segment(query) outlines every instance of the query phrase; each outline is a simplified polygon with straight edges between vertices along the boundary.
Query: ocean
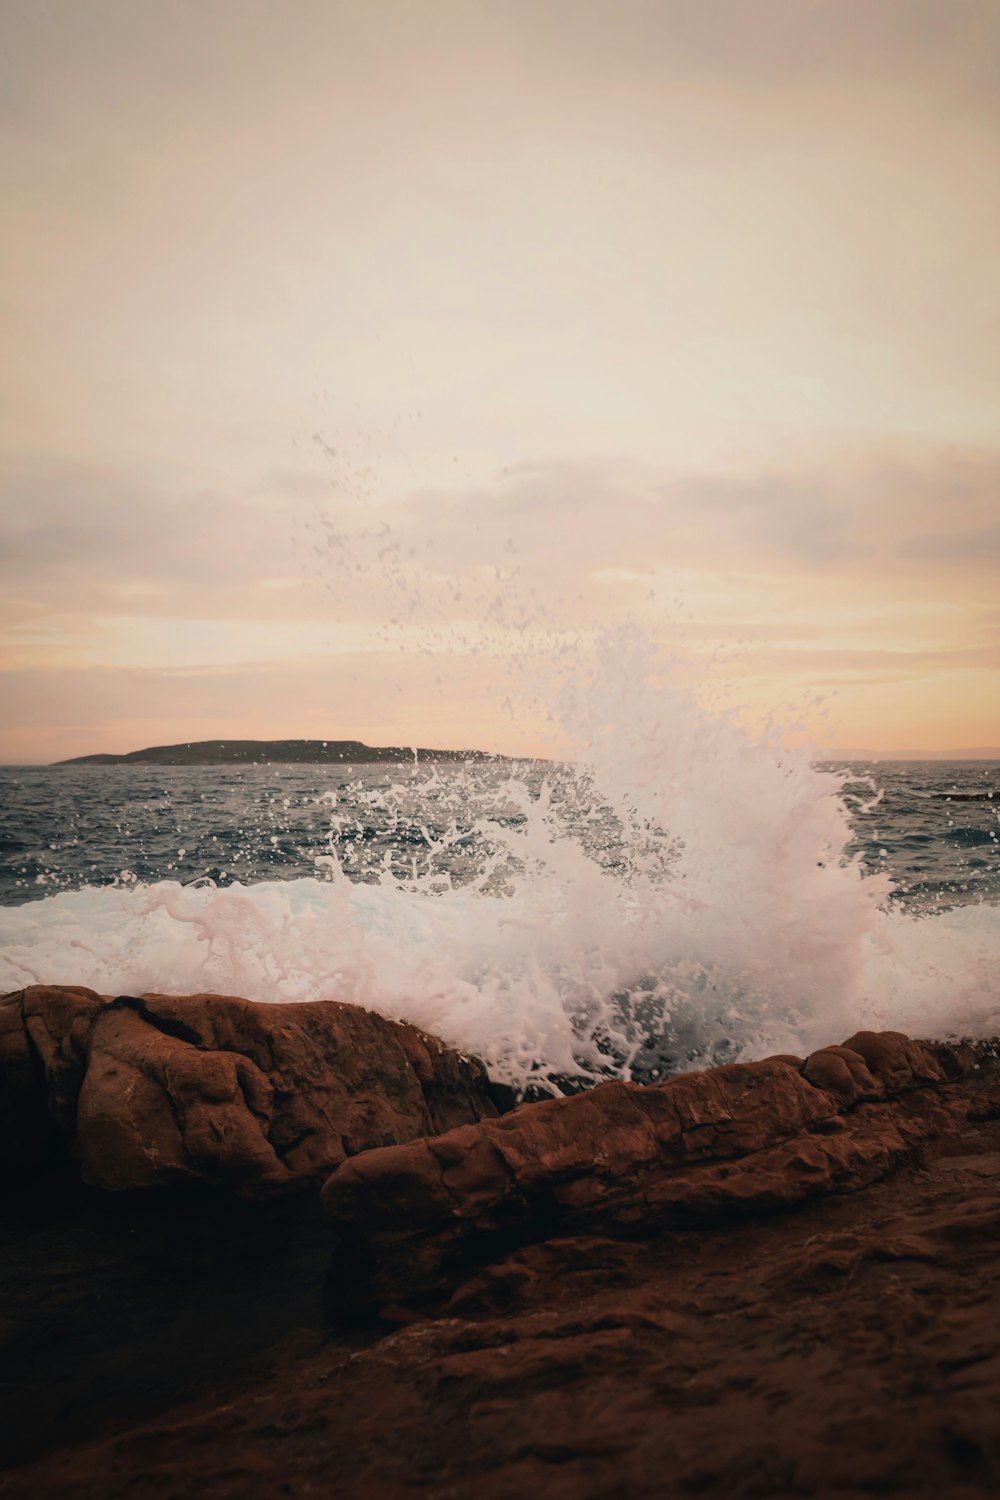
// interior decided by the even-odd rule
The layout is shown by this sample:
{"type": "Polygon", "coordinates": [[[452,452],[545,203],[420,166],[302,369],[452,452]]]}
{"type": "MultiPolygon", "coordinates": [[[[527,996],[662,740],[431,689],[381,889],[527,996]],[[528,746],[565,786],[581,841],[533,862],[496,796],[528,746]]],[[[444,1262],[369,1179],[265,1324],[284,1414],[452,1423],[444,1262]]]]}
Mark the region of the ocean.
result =
{"type": "Polygon", "coordinates": [[[1000,1024],[1000,763],[877,763],[828,766],[730,733],[693,743],[611,745],[580,768],[552,763],[496,761],[411,766],[8,767],[0,769],[0,990],[35,982],[79,983],[115,993],[154,990],[233,992],[262,1000],[345,999],[409,1019],[485,1059],[496,1076],[520,1086],[563,1087],[609,1076],[651,1078],[683,1067],[837,1042],[861,1026],[888,1026],[924,1035],[992,1034],[1000,1024]]]}

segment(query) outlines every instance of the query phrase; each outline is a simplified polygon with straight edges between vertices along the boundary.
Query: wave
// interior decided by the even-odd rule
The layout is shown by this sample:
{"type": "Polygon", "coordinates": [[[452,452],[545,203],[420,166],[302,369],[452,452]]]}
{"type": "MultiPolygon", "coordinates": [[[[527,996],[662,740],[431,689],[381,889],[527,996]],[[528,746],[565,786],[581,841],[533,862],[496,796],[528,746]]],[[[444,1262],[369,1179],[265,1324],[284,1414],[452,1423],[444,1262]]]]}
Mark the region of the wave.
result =
{"type": "MultiPolygon", "coordinates": [[[[727,1058],[750,1058],[837,1042],[859,1028],[899,1029],[926,1036],[985,1035],[1000,1029],[1000,927],[995,906],[970,905],[925,916],[899,909],[885,873],[866,873],[855,853],[842,775],[703,709],[693,688],[621,639],[610,644],[586,688],[561,705],[580,748],[575,770],[528,784],[514,768],[457,780],[433,771],[421,786],[409,778],[394,790],[410,816],[422,800],[433,807],[434,827],[422,830],[428,855],[405,870],[390,860],[350,880],[334,840],[310,877],[246,884],[185,886],[173,880],[65,892],[0,911],[0,980],[8,989],[32,982],[82,983],[101,991],[215,991],[282,1003],[327,998],[357,1003],[415,1023],[485,1060],[495,1077],[523,1087],[617,1076],[646,1078],[727,1058]]],[[[358,812],[330,801],[331,828],[358,812]]]]}
{"type": "Polygon", "coordinates": [[[167,882],[125,890],[87,889],[0,911],[1,974],[5,989],[35,982],[83,984],[103,992],[220,992],[282,1003],[326,998],[353,1002],[414,1023],[485,1059],[494,1075],[521,1087],[541,1078],[645,1077],[726,1058],[753,1058],[777,1051],[804,1052],[866,1027],[937,1036],[993,1034],[1000,1026],[1000,935],[996,907],[968,906],[928,917],[883,910],[846,957],[833,951],[783,952],[766,933],[759,953],[746,950],[747,924],[718,911],[711,921],[691,920],[692,908],[683,903],[656,921],[623,891],[613,893],[596,876],[582,905],[547,885],[502,898],[461,891],[433,896],[394,888],[312,878],[215,889],[167,882]]]}

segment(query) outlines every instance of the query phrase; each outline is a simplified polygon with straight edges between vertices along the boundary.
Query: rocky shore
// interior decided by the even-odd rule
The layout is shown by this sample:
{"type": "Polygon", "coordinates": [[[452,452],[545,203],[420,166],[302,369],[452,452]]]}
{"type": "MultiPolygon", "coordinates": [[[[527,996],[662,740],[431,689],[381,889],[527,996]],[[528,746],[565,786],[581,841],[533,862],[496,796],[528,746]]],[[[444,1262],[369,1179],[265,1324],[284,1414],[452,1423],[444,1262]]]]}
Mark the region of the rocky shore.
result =
{"type": "Polygon", "coordinates": [[[342,1004],[264,1005],[233,997],[99,996],[88,990],[35,986],[0,1001],[0,1162],[4,1176],[0,1495],[97,1497],[449,1496],[521,1497],[967,1495],[996,1493],[1000,1480],[1000,1072],[994,1043],[942,1045],[865,1032],[803,1059],[784,1056],[640,1086],[610,1083],[578,1096],[518,1106],[477,1064],[414,1029],[342,1004]]]}

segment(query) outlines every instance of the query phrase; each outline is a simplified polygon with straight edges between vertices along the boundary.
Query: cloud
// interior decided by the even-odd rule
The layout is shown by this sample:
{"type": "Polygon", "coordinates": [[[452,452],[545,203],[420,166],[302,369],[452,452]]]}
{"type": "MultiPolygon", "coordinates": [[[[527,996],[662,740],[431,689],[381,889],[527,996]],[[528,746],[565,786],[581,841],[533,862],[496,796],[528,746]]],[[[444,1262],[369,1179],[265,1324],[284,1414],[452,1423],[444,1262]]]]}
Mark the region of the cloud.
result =
{"type": "MultiPolygon", "coordinates": [[[[366,495],[337,499],[321,489],[317,467],[273,475],[252,495],[159,492],[126,473],[89,466],[21,465],[0,485],[0,575],[6,580],[6,618],[15,632],[72,634],[72,621],[137,616],[201,620],[299,621],[313,634],[327,621],[384,628],[520,618],[527,610],[561,625],[583,625],[673,586],[741,598],[760,590],[783,599],[857,597],[870,588],[869,615],[918,592],[927,606],[950,601],[959,609],[991,602],[986,579],[1000,555],[1000,529],[993,518],[1000,486],[1000,454],[944,452],[927,456],[871,453],[735,473],[666,475],[655,467],[611,458],[522,464],[485,485],[414,491],[373,507],[366,495]]],[[[732,619],[754,622],[738,602],[732,619]]]]}
{"type": "Polygon", "coordinates": [[[458,573],[513,556],[521,565],[557,571],[628,567],[647,572],[663,568],[706,567],[783,572],[792,567],[830,574],[898,572],[900,564],[981,561],[984,547],[991,558],[998,529],[992,519],[1000,496],[1000,453],[898,454],[889,460],[878,450],[734,473],[663,476],[652,467],[612,459],[528,464],[471,493],[434,491],[411,496],[380,512],[400,545],[433,541],[438,559],[458,573]],[[948,515],[948,532],[941,530],[942,514],[948,515]]]}
{"type": "Polygon", "coordinates": [[[189,606],[192,594],[252,585],[258,578],[295,570],[303,546],[294,511],[275,511],[262,502],[211,492],[173,494],[153,488],[147,481],[112,468],[39,461],[9,466],[0,481],[0,575],[19,597],[95,609],[111,602],[121,606],[129,588],[145,584],[171,586],[189,606]]]}
{"type": "MultiPolygon", "coordinates": [[[[898,558],[909,561],[932,563],[935,569],[954,566],[994,570],[1000,565],[1000,524],[962,529],[960,519],[958,528],[951,528],[903,539],[898,544],[895,554],[898,558]]],[[[993,506],[1000,506],[1000,488],[992,499],[993,506]]]]}

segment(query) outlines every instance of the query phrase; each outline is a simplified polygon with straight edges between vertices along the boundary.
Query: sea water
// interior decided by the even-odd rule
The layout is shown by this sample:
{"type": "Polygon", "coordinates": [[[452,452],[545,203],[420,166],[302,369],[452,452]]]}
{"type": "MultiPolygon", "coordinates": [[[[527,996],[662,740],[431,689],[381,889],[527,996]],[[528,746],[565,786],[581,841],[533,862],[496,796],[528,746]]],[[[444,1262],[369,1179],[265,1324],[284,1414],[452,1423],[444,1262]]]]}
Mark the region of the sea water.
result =
{"type": "Polygon", "coordinates": [[[890,1027],[923,1035],[994,1034],[1000,1027],[1000,764],[971,762],[828,765],[703,709],[689,685],[653,675],[643,682],[611,670],[575,725],[580,753],[570,761],[477,760],[410,765],[3,768],[0,776],[0,991],[39,981],[82,984],[104,992],[211,991],[286,1002],[333,997],[414,1022],[485,1059],[494,1075],[519,1087],[564,1087],[608,1076],[654,1078],[681,1068],[835,1043],[860,1027],[890,1027]]]}

